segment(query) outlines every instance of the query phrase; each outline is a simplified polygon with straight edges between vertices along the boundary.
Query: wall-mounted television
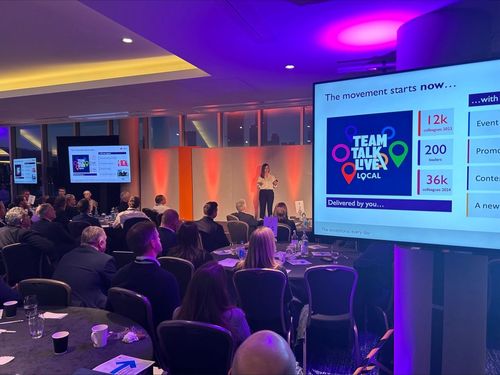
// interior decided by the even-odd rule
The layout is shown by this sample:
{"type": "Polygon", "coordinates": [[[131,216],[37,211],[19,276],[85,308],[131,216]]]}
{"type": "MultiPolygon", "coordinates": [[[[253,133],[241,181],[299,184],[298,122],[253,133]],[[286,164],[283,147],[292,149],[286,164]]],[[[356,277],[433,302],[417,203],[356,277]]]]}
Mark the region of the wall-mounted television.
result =
{"type": "Polygon", "coordinates": [[[131,183],[129,145],[106,145],[104,146],[68,146],[69,174],[71,183],[131,183]]]}
{"type": "Polygon", "coordinates": [[[497,78],[500,73],[500,60],[494,60],[377,76],[320,83],[314,84],[314,116],[313,183],[314,229],[315,235],[363,238],[415,243],[481,248],[500,248],[500,84],[497,78]]]}
{"type": "Polygon", "coordinates": [[[36,158],[21,158],[17,159],[13,159],[13,166],[14,184],[37,184],[37,165],[36,158]]]}

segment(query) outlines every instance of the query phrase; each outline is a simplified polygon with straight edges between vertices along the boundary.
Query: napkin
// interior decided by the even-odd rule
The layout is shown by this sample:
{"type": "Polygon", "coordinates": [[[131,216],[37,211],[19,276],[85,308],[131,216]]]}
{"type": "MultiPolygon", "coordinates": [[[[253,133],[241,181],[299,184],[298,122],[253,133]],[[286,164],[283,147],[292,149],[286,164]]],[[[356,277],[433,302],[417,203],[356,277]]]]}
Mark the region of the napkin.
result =
{"type": "Polygon", "coordinates": [[[15,357],[13,356],[0,356],[0,365],[4,365],[12,361],[15,357]]]}
{"type": "Polygon", "coordinates": [[[221,266],[226,267],[232,268],[233,267],[239,262],[239,260],[234,258],[226,258],[222,260],[221,260],[218,262],[221,266]]]}
{"type": "Polygon", "coordinates": [[[232,254],[232,250],[228,249],[224,249],[222,250],[216,250],[212,252],[216,254],[217,255],[227,255],[232,254]]]}
{"type": "Polygon", "coordinates": [[[312,263],[304,259],[288,259],[287,262],[292,265],[308,265],[312,264],[312,263]]]}
{"type": "Polygon", "coordinates": [[[60,313],[44,312],[46,313],[42,314],[43,318],[46,319],[61,319],[67,316],[69,314],[65,313],[60,313]]]}

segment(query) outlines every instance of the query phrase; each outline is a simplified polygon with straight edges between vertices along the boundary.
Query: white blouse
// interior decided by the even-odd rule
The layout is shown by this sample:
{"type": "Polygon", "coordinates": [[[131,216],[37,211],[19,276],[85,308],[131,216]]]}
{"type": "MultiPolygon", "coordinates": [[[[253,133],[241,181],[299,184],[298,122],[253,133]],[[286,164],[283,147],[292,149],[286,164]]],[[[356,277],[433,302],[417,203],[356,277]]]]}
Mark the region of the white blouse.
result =
{"type": "Polygon", "coordinates": [[[257,181],[257,185],[258,189],[265,190],[272,190],[276,187],[275,186],[273,183],[276,179],[275,177],[269,174],[267,177],[263,178],[259,176],[257,181]]]}

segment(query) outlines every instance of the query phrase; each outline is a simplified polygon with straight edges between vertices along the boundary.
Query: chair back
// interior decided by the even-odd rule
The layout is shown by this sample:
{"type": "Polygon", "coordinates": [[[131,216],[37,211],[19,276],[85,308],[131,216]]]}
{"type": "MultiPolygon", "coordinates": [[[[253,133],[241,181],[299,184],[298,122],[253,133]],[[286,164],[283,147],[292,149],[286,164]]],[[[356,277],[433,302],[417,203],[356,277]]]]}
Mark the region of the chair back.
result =
{"type": "Polygon", "coordinates": [[[19,290],[20,294],[23,298],[29,295],[36,295],[39,306],[57,306],[66,307],[71,305],[71,287],[64,282],[50,279],[36,278],[19,281],[19,290]]]}
{"type": "Polygon", "coordinates": [[[179,291],[181,300],[182,300],[187,290],[190,281],[194,273],[194,266],[190,261],[180,258],[167,256],[158,258],[158,260],[162,268],[173,274],[177,281],[179,286],[179,291]]]}
{"type": "Polygon", "coordinates": [[[291,234],[291,228],[287,225],[282,223],[278,223],[277,230],[277,242],[283,242],[285,243],[290,242],[291,234]]]}
{"type": "Polygon", "coordinates": [[[226,217],[226,218],[228,222],[231,221],[239,221],[239,218],[238,217],[234,215],[228,214],[226,217]]]}
{"type": "Polygon", "coordinates": [[[239,243],[243,242],[244,243],[248,242],[249,232],[249,226],[246,222],[240,221],[228,221],[227,224],[229,233],[231,240],[232,243],[239,243]]]}
{"type": "Polygon", "coordinates": [[[343,316],[346,320],[353,319],[353,302],[357,284],[358,276],[357,272],[354,268],[337,265],[313,266],[307,269],[304,276],[309,299],[309,302],[312,315],[318,314],[326,316],[343,316]]]}
{"type": "Polygon", "coordinates": [[[140,222],[149,221],[149,219],[143,218],[128,218],[123,224],[123,228],[125,235],[132,226],[140,222]]]}
{"type": "Polygon", "coordinates": [[[73,238],[78,239],[80,238],[83,231],[86,227],[90,226],[90,223],[83,221],[70,221],[68,224],[68,229],[70,233],[70,234],[73,238]]]}
{"type": "Polygon", "coordinates": [[[226,238],[229,234],[228,226],[228,222],[226,221],[216,221],[216,223],[220,224],[223,228],[224,232],[226,236],[226,238]]]}
{"type": "Polygon", "coordinates": [[[158,212],[155,211],[149,208],[143,208],[142,211],[153,223],[157,224],[158,220],[158,212]]]}
{"type": "Polygon", "coordinates": [[[175,321],[165,321],[159,324],[157,330],[157,334],[162,358],[167,363],[169,375],[183,374],[187,375],[210,374],[227,374],[231,363],[233,348],[233,342],[231,334],[227,329],[215,325],[198,322],[177,320],[175,321]]]}
{"type": "Polygon", "coordinates": [[[41,267],[43,256],[42,252],[38,249],[32,247],[24,243],[15,243],[4,247],[1,251],[6,273],[6,280],[9,285],[13,286],[22,280],[32,278],[37,278],[41,277],[42,273],[41,267]]]}
{"type": "Polygon", "coordinates": [[[273,331],[281,335],[286,339],[289,331],[289,324],[286,318],[284,302],[286,283],[286,276],[280,270],[266,269],[262,269],[245,269],[237,271],[233,277],[234,284],[238,295],[239,304],[245,313],[248,322],[252,332],[268,329],[273,331]]]}
{"type": "Polygon", "coordinates": [[[119,269],[135,260],[135,254],[131,251],[114,251],[113,250],[112,255],[115,259],[117,269],[119,269]]]}

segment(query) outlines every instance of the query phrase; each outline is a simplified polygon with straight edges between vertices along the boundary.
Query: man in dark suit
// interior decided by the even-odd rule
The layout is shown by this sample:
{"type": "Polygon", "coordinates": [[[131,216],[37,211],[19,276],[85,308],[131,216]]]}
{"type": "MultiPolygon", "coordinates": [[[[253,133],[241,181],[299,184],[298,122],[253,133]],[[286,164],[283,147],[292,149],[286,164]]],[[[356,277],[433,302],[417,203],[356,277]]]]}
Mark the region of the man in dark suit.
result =
{"type": "Polygon", "coordinates": [[[217,216],[218,210],[218,204],[212,201],[206,203],[204,207],[204,212],[205,216],[201,219],[196,222],[201,235],[204,249],[209,252],[229,245],[229,242],[225,234],[222,226],[214,221],[215,217],[217,216]]]}
{"type": "Polygon", "coordinates": [[[96,226],[100,227],[101,226],[98,219],[90,215],[90,204],[88,200],[86,199],[82,199],[77,203],[77,208],[80,213],[80,214],[73,217],[72,221],[76,221],[85,222],[89,223],[92,226],[96,226]]]}
{"type": "Polygon", "coordinates": [[[25,243],[31,246],[35,250],[41,251],[44,254],[52,261],[58,261],[58,255],[54,248],[53,242],[45,238],[38,233],[29,229],[31,225],[31,221],[26,210],[20,207],[12,207],[7,213],[5,218],[6,222],[6,226],[0,228],[0,248],[16,243],[25,243]]]}
{"type": "Polygon", "coordinates": [[[94,226],[89,226],[83,230],[81,237],[81,246],[75,248],[61,258],[52,278],[65,282],[70,285],[72,292],[72,299],[73,303],[84,307],[101,308],[106,308],[107,292],[111,284],[111,281],[116,272],[116,268],[115,261],[113,257],[104,253],[106,249],[106,234],[102,228],[94,226]]]}
{"type": "Polygon", "coordinates": [[[171,273],[161,268],[159,263],[156,258],[161,253],[162,249],[158,232],[154,223],[148,221],[135,224],[128,232],[126,237],[128,247],[133,250],[136,256],[135,261],[125,266],[119,270],[112,281],[112,286],[124,288],[134,291],[147,297],[152,306],[153,320],[155,327],[162,321],[172,319],[172,314],[175,308],[180,305],[179,289],[177,281],[171,273]]]}
{"type": "Polygon", "coordinates": [[[249,235],[260,225],[258,220],[256,220],[254,216],[249,214],[246,212],[247,208],[246,201],[243,199],[241,199],[236,202],[236,208],[237,212],[230,214],[236,217],[241,221],[246,222],[249,226],[249,235]]]}
{"type": "Polygon", "coordinates": [[[48,202],[37,206],[36,214],[39,216],[40,220],[32,224],[31,229],[37,232],[54,243],[56,250],[59,255],[59,258],[68,252],[76,246],[75,240],[70,235],[66,228],[61,223],[53,221],[56,217],[55,209],[48,202]]]}
{"type": "Polygon", "coordinates": [[[77,210],[76,206],[77,204],[75,196],[72,194],[68,194],[65,196],[66,202],[66,204],[65,213],[69,220],[73,220],[71,219],[79,214],[78,208],[77,210]]]}
{"type": "Polygon", "coordinates": [[[179,217],[178,212],[172,209],[168,209],[163,213],[162,218],[161,225],[158,230],[160,236],[160,240],[162,245],[162,252],[161,256],[167,256],[170,249],[177,245],[177,235],[176,233],[179,226],[179,217]]]}

